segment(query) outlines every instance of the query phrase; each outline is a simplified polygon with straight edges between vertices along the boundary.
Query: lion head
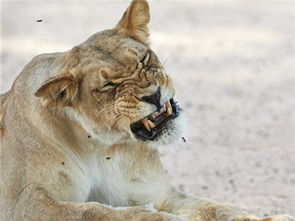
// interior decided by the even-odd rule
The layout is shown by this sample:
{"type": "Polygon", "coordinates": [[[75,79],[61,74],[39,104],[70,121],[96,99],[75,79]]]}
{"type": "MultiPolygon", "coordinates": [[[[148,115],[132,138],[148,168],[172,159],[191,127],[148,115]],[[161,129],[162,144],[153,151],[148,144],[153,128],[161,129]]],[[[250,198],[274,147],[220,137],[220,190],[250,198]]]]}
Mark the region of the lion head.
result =
{"type": "Polygon", "coordinates": [[[94,138],[104,143],[111,144],[123,142],[136,142],[140,141],[153,143],[158,142],[167,144],[180,137],[180,122],[179,118],[180,108],[173,99],[175,92],[172,81],[165,71],[155,53],[150,49],[148,41],[149,33],[147,25],[150,19],[148,3],[144,0],[134,0],[129,7],[115,28],[96,33],[83,43],[75,47],[63,55],[63,66],[58,74],[43,84],[34,95],[43,99],[42,104],[44,108],[67,108],[70,115],[94,138]]]}

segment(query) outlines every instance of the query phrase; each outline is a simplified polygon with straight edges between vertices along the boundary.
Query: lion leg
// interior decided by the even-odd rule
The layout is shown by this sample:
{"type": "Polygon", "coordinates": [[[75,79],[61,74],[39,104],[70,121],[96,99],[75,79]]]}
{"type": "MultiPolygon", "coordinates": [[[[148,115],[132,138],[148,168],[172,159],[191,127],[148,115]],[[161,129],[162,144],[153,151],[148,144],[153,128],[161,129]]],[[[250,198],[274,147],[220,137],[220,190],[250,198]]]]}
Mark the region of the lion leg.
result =
{"type": "Polygon", "coordinates": [[[223,206],[213,201],[203,199],[199,199],[191,197],[173,190],[167,196],[164,201],[160,202],[159,204],[155,204],[155,208],[156,208],[160,211],[166,211],[175,215],[180,216],[192,221],[229,221],[238,216],[242,217],[246,217],[250,219],[255,219],[256,217],[250,215],[237,209],[227,206],[223,206]]]}
{"type": "Polygon", "coordinates": [[[240,218],[234,218],[233,221],[295,221],[295,218],[289,215],[278,215],[276,216],[268,217],[261,219],[247,219],[242,217],[240,218]]]}
{"type": "Polygon", "coordinates": [[[217,203],[216,202],[203,199],[198,199],[173,190],[167,196],[165,200],[155,205],[155,207],[160,211],[166,211],[175,215],[180,216],[192,221],[295,221],[293,217],[287,215],[270,217],[262,219],[252,215],[239,209],[217,203]]]}
{"type": "Polygon", "coordinates": [[[182,219],[175,216],[160,212],[153,211],[143,207],[112,208],[112,207],[100,204],[96,202],[79,203],[67,202],[58,202],[49,197],[47,192],[43,189],[39,187],[34,187],[30,186],[22,192],[17,203],[14,208],[14,212],[10,213],[11,217],[7,217],[2,220],[19,221],[19,220],[26,221],[67,221],[119,221],[123,220],[138,221],[144,220],[159,221],[181,221],[182,219]]]}

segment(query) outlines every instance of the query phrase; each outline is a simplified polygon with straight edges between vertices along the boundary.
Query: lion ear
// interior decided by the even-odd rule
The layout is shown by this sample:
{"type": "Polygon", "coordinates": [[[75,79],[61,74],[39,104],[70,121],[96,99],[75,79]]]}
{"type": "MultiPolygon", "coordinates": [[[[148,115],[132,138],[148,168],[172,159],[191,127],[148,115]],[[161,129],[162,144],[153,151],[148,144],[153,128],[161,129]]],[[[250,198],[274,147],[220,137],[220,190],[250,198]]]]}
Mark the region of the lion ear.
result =
{"type": "Polygon", "coordinates": [[[73,75],[61,75],[63,76],[58,76],[51,79],[50,79],[46,82],[39,88],[35,94],[35,96],[43,98],[42,105],[42,106],[51,108],[52,107],[61,107],[70,106],[75,98],[77,94],[78,88],[78,83],[76,79],[75,79],[73,75]]]}
{"type": "Polygon", "coordinates": [[[116,27],[119,31],[119,32],[132,38],[144,44],[148,45],[148,41],[149,33],[148,24],[150,20],[149,6],[146,0],[133,0],[116,27]]]}

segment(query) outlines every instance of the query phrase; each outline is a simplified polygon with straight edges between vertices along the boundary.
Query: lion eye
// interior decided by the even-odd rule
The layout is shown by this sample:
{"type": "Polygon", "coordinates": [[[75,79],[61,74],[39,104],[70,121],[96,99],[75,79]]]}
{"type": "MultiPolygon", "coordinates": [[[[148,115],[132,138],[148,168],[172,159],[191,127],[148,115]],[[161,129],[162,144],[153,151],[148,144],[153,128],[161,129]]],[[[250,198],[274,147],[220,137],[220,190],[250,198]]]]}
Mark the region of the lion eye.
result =
{"type": "Polygon", "coordinates": [[[99,92],[104,92],[115,88],[116,84],[112,82],[108,82],[106,83],[101,87],[96,90],[99,92]]]}
{"type": "Polygon", "coordinates": [[[145,65],[147,65],[150,58],[150,53],[146,53],[140,60],[141,63],[145,65]]]}

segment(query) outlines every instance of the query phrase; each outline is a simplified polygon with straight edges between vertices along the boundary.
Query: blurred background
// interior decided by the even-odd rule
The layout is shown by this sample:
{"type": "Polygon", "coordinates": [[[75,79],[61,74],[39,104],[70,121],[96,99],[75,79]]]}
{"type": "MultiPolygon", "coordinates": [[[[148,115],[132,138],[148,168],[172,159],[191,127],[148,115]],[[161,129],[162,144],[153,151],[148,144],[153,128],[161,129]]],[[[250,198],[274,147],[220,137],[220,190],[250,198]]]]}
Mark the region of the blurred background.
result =
{"type": "MultiPolygon", "coordinates": [[[[260,216],[283,213],[295,214],[295,56],[295,0],[289,0],[165,0],[151,0],[151,47],[165,64],[165,68],[174,80],[177,93],[177,98],[187,117],[187,130],[186,143],[180,141],[177,149],[161,148],[161,154],[164,166],[172,180],[173,185],[186,193],[234,205],[260,216]]],[[[0,88],[2,93],[9,89],[13,81],[27,63],[37,54],[50,52],[65,51],[82,42],[97,31],[113,27],[118,21],[129,4],[129,0],[106,1],[98,0],[1,0],[1,21],[2,35],[0,88]]]]}

